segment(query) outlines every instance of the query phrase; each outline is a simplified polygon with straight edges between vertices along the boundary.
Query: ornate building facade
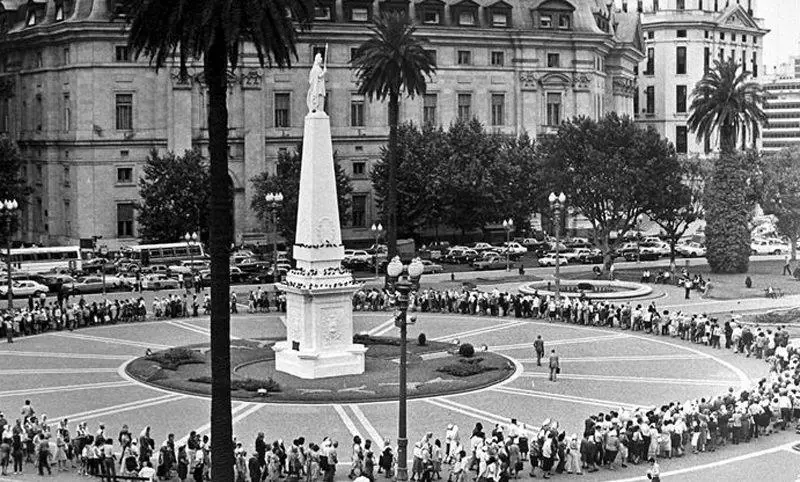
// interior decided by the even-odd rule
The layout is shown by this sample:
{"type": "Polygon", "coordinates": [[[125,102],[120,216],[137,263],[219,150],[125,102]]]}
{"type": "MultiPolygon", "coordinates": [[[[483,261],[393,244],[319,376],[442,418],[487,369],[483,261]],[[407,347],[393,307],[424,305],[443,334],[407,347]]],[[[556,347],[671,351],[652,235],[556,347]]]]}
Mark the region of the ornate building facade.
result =
{"type": "MultiPolygon", "coordinates": [[[[260,69],[253,52],[246,52],[239,68],[230,74],[229,93],[230,127],[230,175],[235,191],[235,229],[238,242],[266,242],[266,228],[249,207],[253,192],[250,179],[266,170],[273,170],[280,151],[295,149],[302,136],[307,74],[315,53],[323,53],[328,67],[326,110],[331,117],[334,148],[354,187],[351,219],[342,220],[344,241],[372,238],[369,228],[379,215],[368,174],[388,136],[386,105],[360,97],[349,63],[358,45],[368,37],[370,18],[382,11],[404,11],[414,18],[438,69],[424,97],[402,100],[401,120],[449,125],[454,119],[476,117],[496,133],[541,135],[553,131],[560,122],[577,114],[597,118],[611,111],[633,115],[636,86],[635,68],[644,59],[639,14],[618,10],[606,0],[318,0],[313,29],[302,36],[293,70],[260,69]]],[[[76,244],[78,239],[100,236],[109,248],[137,242],[135,204],[144,160],[150,149],[182,151],[193,148],[207,152],[206,98],[200,65],[194,65],[189,80],[178,79],[175,65],[156,72],[143,60],[136,61],[126,45],[124,0],[0,0],[0,19],[5,33],[0,41],[0,79],[14,94],[0,103],[0,130],[19,142],[27,162],[27,176],[34,191],[24,210],[24,240],[46,244],[76,244]]]]}
{"type": "Polygon", "coordinates": [[[673,142],[678,153],[705,155],[717,148],[716,143],[698,142],[687,126],[692,91],[695,85],[713,65],[715,59],[732,58],[743,65],[757,81],[763,73],[758,70],[762,62],[762,40],[768,30],[764,29],[762,19],[756,17],[756,0],[615,0],[617,7],[624,11],[640,13],[644,35],[644,58],[637,68],[638,88],[635,98],[636,119],[643,124],[653,126],[660,134],[673,142]]]}

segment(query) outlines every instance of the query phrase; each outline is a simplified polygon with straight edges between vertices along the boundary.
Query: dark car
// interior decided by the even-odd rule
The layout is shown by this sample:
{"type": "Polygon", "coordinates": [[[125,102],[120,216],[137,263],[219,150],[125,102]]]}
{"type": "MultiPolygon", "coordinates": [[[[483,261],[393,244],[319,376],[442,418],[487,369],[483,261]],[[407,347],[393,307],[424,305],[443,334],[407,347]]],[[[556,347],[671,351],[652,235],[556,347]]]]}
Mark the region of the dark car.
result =
{"type": "Polygon", "coordinates": [[[578,262],[585,264],[598,264],[603,263],[604,259],[602,252],[598,249],[592,249],[582,252],[578,257],[578,262]]]}
{"type": "Polygon", "coordinates": [[[473,249],[451,249],[449,253],[444,257],[443,261],[448,263],[455,264],[468,264],[480,258],[480,254],[473,249]]]}

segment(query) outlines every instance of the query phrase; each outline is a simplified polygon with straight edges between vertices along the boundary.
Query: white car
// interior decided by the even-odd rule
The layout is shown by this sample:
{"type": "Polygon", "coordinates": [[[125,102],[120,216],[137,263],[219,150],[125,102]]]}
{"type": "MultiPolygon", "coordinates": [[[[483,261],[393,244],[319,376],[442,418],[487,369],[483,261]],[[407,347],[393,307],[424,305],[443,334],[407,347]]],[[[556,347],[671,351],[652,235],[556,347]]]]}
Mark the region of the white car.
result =
{"type": "MultiPolygon", "coordinates": [[[[565,264],[578,262],[581,251],[576,248],[567,248],[559,250],[559,254],[560,258],[566,260],[565,264]]],[[[555,254],[553,251],[553,255],[555,254]]]]}
{"type": "Polygon", "coordinates": [[[706,248],[700,244],[696,242],[687,242],[689,243],[680,244],[676,246],[676,251],[681,255],[685,257],[706,257],[706,248]]]}
{"type": "Polygon", "coordinates": [[[175,274],[187,274],[205,269],[209,269],[210,265],[209,261],[201,260],[185,260],[177,264],[168,266],[169,272],[175,274]]]}
{"type": "Polygon", "coordinates": [[[751,242],[751,254],[756,255],[779,255],[791,252],[789,244],[779,240],[771,239],[756,239],[751,242]]]}
{"type": "Polygon", "coordinates": [[[442,265],[434,263],[429,260],[422,260],[423,267],[424,269],[423,274],[434,274],[443,272],[443,268],[442,265]]]}
{"type": "Polygon", "coordinates": [[[644,242],[639,245],[641,254],[652,254],[660,256],[668,256],[670,253],[670,248],[669,244],[659,240],[660,241],[652,241],[644,242]]]}
{"type": "Polygon", "coordinates": [[[156,290],[163,289],[177,289],[180,285],[179,281],[162,274],[153,274],[147,275],[142,279],[142,289],[156,290]]]}
{"type": "Polygon", "coordinates": [[[479,252],[480,253],[486,251],[493,251],[497,249],[496,247],[488,243],[483,242],[479,242],[474,245],[472,249],[479,252]]]}
{"type": "MultiPolygon", "coordinates": [[[[47,286],[31,280],[12,281],[12,292],[15,297],[22,297],[33,296],[37,297],[42,293],[48,293],[49,289],[47,286]]],[[[7,284],[3,283],[0,287],[0,295],[7,296],[8,288],[7,284]]]]}
{"type": "Polygon", "coordinates": [[[510,242],[506,243],[504,242],[502,246],[499,250],[502,255],[507,251],[515,255],[521,255],[527,253],[528,249],[520,243],[516,242],[510,242]]]}
{"type": "MultiPolygon", "coordinates": [[[[538,259],[538,264],[543,267],[546,266],[556,266],[556,256],[555,252],[549,252],[542,257],[538,259]]],[[[561,266],[566,266],[568,263],[567,259],[565,258],[559,253],[558,264],[561,266]]]]}
{"type": "Polygon", "coordinates": [[[374,257],[365,250],[345,250],[344,257],[342,261],[345,263],[362,263],[364,264],[371,263],[374,257]]]}

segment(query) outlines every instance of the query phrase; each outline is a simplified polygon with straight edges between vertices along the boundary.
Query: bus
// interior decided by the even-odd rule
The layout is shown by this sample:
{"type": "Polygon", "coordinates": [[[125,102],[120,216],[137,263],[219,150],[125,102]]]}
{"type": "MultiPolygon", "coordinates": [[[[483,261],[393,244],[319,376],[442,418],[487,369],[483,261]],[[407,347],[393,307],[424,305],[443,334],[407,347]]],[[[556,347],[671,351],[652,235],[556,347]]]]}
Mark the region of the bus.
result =
{"type": "MultiPolygon", "coordinates": [[[[49,272],[60,270],[80,271],[82,268],[82,258],[80,246],[62,246],[60,247],[43,247],[11,249],[11,263],[13,267],[22,272],[33,274],[49,272]]],[[[2,250],[0,253],[0,262],[4,268],[7,262],[8,255],[8,251],[2,250]]]]}
{"type": "Polygon", "coordinates": [[[182,242],[175,243],[151,244],[132,246],[123,251],[132,261],[143,266],[154,264],[161,264],[168,265],[191,259],[198,260],[206,258],[206,253],[201,243],[195,242],[190,243],[182,242]]]}

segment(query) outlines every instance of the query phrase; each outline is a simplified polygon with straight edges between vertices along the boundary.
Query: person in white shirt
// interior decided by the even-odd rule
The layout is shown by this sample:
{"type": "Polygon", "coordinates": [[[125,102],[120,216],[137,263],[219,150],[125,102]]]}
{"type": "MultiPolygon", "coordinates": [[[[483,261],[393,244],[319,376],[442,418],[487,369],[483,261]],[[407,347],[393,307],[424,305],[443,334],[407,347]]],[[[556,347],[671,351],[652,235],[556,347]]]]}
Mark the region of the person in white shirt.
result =
{"type": "Polygon", "coordinates": [[[145,461],[144,466],[140,470],[138,474],[140,478],[141,477],[146,479],[151,482],[155,482],[156,471],[153,469],[151,461],[145,461]]]}

